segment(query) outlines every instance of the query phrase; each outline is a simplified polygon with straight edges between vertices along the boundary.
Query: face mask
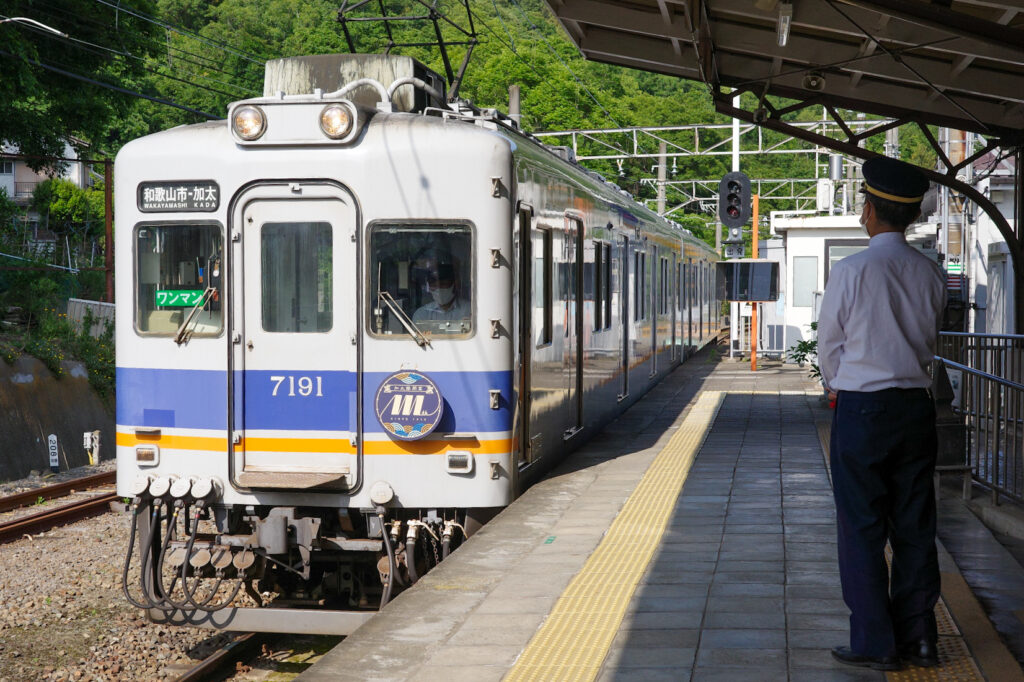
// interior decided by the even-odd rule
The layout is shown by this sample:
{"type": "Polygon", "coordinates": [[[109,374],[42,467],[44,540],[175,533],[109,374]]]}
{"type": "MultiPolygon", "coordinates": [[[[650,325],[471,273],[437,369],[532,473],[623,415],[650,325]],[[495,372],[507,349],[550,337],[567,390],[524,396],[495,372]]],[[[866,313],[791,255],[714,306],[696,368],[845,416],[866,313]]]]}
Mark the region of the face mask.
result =
{"type": "Polygon", "coordinates": [[[859,218],[859,223],[862,229],[866,234],[867,232],[865,214],[863,210],[859,218]]]}
{"type": "Polygon", "coordinates": [[[431,294],[435,302],[442,307],[449,305],[454,298],[454,289],[450,287],[448,288],[440,288],[431,290],[431,294]]]}

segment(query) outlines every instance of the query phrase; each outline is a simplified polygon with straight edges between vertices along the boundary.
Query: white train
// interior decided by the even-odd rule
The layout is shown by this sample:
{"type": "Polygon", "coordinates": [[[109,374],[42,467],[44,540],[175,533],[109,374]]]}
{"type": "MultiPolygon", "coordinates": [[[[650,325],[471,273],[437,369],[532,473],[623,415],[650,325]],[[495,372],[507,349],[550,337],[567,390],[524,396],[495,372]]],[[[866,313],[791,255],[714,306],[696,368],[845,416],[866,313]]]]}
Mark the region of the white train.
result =
{"type": "Polygon", "coordinates": [[[125,567],[125,594],[154,618],[247,630],[345,632],[361,622],[361,610],[374,608],[421,575],[565,454],[630,405],[719,330],[712,250],[616,188],[519,131],[506,117],[461,103],[402,112],[388,104],[398,89],[417,88],[438,96],[428,83],[410,76],[387,88],[365,80],[332,93],[266,97],[234,103],[227,120],[180,127],[133,141],[116,157],[117,445],[119,494],[133,498],[136,512],[125,567]],[[224,608],[243,587],[260,604],[273,592],[272,608],[224,608]],[[367,87],[385,102],[368,109],[350,98],[367,87]],[[130,561],[141,569],[141,581],[128,580],[130,561]]]}

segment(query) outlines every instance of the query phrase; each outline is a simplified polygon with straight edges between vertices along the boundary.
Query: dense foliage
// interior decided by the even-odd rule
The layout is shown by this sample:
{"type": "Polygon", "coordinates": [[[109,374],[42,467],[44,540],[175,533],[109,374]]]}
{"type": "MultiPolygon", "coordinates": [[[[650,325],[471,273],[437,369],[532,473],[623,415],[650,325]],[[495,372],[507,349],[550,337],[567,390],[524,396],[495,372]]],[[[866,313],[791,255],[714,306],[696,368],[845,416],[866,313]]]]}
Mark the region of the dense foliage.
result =
{"type": "MultiPolygon", "coordinates": [[[[16,0],[6,15],[31,17],[68,34],[66,39],[20,22],[0,24],[0,95],[17,106],[0,109],[0,129],[7,140],[32,153],[57,153],[60,140],[71,134],[110,154],[132,138],[172,126],[224,115],[229,102],[262,94],[263,64],[269,58],[350,51],[334,0],[135,0],[16,0]],[[41,67],[42,62],[136,94],[135,98],[121,92],[84,83],[41,67]]],[[[509,85],[521,86],[523,126],[531,131],[642,126],[728,123],[715,112],[704,84],[584,60],[541,0],[467,0],[472,18],[458,0],[442,0],[438,5],[452,23],[440,22],[446,42],[467,41],[471,25],[479,38],[459,93],[480,106],[507,109],[509,85]]],[[[434,28],[428,21],[348,23],[357,52],[385,52],[391,44],[433,42],[434,28]]],[[[745,155],[742,168],[753,178],[814,178],[813,156],[787,154],[745,155]]],[[[644,199],[652,199],[655,158],[617,165],[611,161],[595,161],[588,164],[644,199]]],[[[725,145],[721,155],[681,157],[672,179],[712,179],[727,171],[730,160],[725,145]]],[[[427,9],[421,0],[389,0],[367,4],[349,17],[426,14],[427,9]]],[[[414,56],[439,73],[446,73],[440,51],[432,46],[394,47],[394,52],[414,56]]],[[[909,129],[904,136],[904,157],[927,163],[931,154],[919,133],[909,129]]],[[[702,130],[700,144],[702,149],[728,138],[730,131],[702,130]]],[[[691,149],[696,145],[690,133],[664,134],[669,142],[691,149]]],[[[461,63],[467,47],[453,44],[448,55],[455,70],[461,63]]],[[[657,141],[645,138],[639,152],[656,153],[657,141]]],[[[600,143],[583,141],[581,153],[600,151],[600,143]]],[[[794,118],[821,118],[822,111],[807,109],[794,118]]],[[[780,143],[782,135],[764,130],[765,142],[780,143]]],[[[611,143],[628,150],[632,143],[624,137],[611,143]]],[[[775,203],[764,210],[792,207],[775,203]]],[[[669,194],[670,205],[683,197],[669,194]]]]}
{"type": "MultiPolygon", "coordinates": [[[[5,142],[13,143],[34,168],[57,168],[61,162],[45,157],[64,157],[66,143],[85,149],[84,140],[93,145],[92,153],[102,153],[111,129],[135,110],[137,100],[124,92],[100,87],[94,83],[116,84],[123,90],[136,88],[147,79],[145,61],[160,52],[159,34],[155,26],[128,13],[114,10],[116,4],[93,0],[9,0],[3,4],[3,18],[26,18],[44,25],[18,19],[0,23],[0,132],[5,142]]],[[[152,9],[149,0],[136,0],[132,4],[144,10],[152,9]]]]}
{"type": "MultiPolygon", "coordinates": [[[[0,21],[0,140],[25,154],[33,167],[56,171],[68,143],[86,158],[109,158],[131,139],[171,127],[224,116],[229,102],[261,95],[265,60],[287,56],[350,52],[333,0],[7,0],[0,21]]],[[[467,41],[471,25],[478,38],[459,94],[480,106],[507,110],[509,85],[520,85],[523,128],[535,132],[576,129],[723,124],[700,132],[701,150],[723,142],[719,155],[683,156],[673,162],[671,179],[714,180],[730,169],[728,119],[716,114],[704,84],[584,60],[541,0],[440,0],[439,7],[453,23],[441,23],[446,42],[467,41]]],[[[72,355],[86,358],[102,391],[113,384],[113,357],[110,337],[96,341],[76,333],[56,311],[67,297],[101,298],[103,290],[102,272],[57,273],[40,260],[29,269],[0,271],[0,316],[21,316],[20,333],[0,332],[0,357],[10,360],[18,351],[32,352],[59,371],[61,360],[72,355]]],[[[100,237],[103,229],[102,187],[82,191],[63,179],[40,184],[32,205],[56,234],[85,242],[100,237]]],[[[395,44],[433,42],[433,25],[423,22],[349,23],[356,52],[384,52],[395,44]]],[[[743,156],[742,169],[755,179],[815,178],[818,174],[813,155],[763,154],[743,156]]],[[[654,198],[655,157],[618,164],[609,160],[587,163],[645,201],[654,198]]],[[[693,202],[671,216],[708,243],[715,243],[713,207],[693,202]]],[[[379,0],[348,16],[427,14],[430,0],[379,0]]],[[[0,189],[0,252],[15,251],[20,210],[0,189]]],[[[917,128],[901,128],[902,157],[926,167],[935,157],[917,128]]],[[[579,141],[580,154],[633,149],[631,135],[579,141]]],[[[436,47],[394,47],[393,52],[415,57],[442,75],[446,64],[436,47]]],[[[699,146],[691,131],[661,134],[668,143],[688,150],[699,146]]],[[[804,146],[771,131],[762,131],[764,142],[782,149],[804,146]]],[[[764,199],[761,203],[762,217],[773,209],[793,208],[792,202],[764,199]]],[[[467,46],[453,44],[449,55],[454,70],[461,65],[467,46]]],[[[656,154],[658,140],[642,137],[638,152],[656,154]]],[[[805,109],[792,115],[797,120],[821,119],[822,110],[805,109]]],[[[669,206],[685,201],[686,196],[670,190],[669,206]]],[[[880,152],[883,140],[871,138],[867,147],[880,152]]]]}

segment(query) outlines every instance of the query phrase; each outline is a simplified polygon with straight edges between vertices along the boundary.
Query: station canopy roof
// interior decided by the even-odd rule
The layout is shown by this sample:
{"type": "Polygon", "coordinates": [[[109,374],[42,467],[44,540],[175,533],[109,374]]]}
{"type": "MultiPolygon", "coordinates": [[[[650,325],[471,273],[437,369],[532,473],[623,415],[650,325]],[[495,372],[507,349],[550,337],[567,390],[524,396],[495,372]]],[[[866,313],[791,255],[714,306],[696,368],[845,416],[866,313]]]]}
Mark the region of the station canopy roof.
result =
{"type": "Polygon", "coordinates": [[[705,82],[710,86],[721,111],[729,113],[725,102],[734,88],[760,96],[774,95],[809,104],[817,104],[981,133],[1011,146],[1024,144],[1024,0],[734,0],[545,0],[586,58],[705,82]]]}

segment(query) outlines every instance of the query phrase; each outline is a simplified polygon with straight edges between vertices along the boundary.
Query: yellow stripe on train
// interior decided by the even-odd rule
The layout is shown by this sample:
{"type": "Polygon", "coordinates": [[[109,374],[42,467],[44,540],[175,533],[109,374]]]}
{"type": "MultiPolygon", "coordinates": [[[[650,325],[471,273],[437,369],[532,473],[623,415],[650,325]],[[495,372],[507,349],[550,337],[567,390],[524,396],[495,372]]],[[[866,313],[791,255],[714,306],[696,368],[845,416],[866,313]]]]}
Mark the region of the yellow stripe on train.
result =
{"type": "MultiPolygon", "coordinates": [[[[468,451],[475,454],[497,454],[510,452],[513,444],[510,438],[483,440],[472,438],[463,438],[456,441],[436,440],[402,441],[364,441],[364,455],[429,454],[442,454],[451,450],[468,451]]],[[[274,452],[341,453],[355,454],[355,449],[348,439],[251,437],[243,439],[241,443],[235,447],[235,451],[274,452]]],[[[133,447],[139,445],[157,445],[165,449],[196,450],[227,453],[227,437],[211,437],[176,435],[162,435],[155,436],[118,432],[116,440],[118,446],[133,447]]]]}

